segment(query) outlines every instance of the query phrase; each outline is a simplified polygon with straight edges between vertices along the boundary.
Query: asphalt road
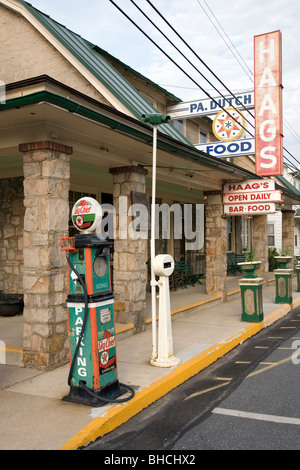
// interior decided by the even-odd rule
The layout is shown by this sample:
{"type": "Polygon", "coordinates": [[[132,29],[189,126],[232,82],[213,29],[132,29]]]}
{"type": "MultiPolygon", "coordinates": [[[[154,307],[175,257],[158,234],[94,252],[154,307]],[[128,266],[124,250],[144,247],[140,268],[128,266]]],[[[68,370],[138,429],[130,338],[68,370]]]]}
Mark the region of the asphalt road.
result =
{"type": "MultiPolygon", "coordinates": [[[[120,427],[86,447],[85,450],[120,451],[131,452],[142,450],[148,452],[161,451],[170,455],[189,456],[189,460],[199,450],[296,450],[300,449],[300,307],[289,313],[286,317],[265,329],[236,348],[221,359],[165,396],[120,427]]],[[[190,461],[180,462],[176,463],[193,463],[190,461]]]]}

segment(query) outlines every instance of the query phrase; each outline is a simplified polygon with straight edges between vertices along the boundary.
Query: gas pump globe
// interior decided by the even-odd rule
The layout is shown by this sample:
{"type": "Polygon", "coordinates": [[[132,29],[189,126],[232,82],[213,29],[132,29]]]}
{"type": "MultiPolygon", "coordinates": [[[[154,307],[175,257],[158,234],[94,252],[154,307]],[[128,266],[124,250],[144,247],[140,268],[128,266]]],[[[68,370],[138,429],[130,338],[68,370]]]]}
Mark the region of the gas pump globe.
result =
{"type": "Polygon", "coordinates": [[[93,198],[85,197],[78,200],[75,204],[72,211],[72,222],[80,233],[72,237],[61,238],[61,250],[67,252],[68,270],[68,296],[67,300],[69,333],[70,369],[68,380],[71,392],[62,400],[94,406],[99,406],[106,402],[121,402],[129,400],[134,395],[134,391],[129,386],[119,383],[117,376],[116,345],[113,305],[114,300],[111,283],[110,260],[110,248],[112,243],[98,237],[94,232],[102,217],[101,205],[93,198]],[[126,391],[125,389],[129,390],[131,395],[124,399],[115,399],[126,391]]]}

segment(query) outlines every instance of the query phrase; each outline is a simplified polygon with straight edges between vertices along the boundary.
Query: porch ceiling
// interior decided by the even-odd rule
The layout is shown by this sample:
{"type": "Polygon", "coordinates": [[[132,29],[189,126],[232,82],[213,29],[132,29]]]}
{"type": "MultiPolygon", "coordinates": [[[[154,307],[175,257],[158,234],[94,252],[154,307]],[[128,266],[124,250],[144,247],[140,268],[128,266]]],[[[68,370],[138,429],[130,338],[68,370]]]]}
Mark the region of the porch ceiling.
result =
{"type": "MultiPolygon", "coordinates": [[[[151,177],[152,157],[152,130],[149,126],[86,97],[73,90],[62,87],[56,82],[45,80],[27,82],[21,86],[8,86],[6,103],[0,105],[0,168],[5,169],[5,178],[13,166],[22,164],[18,149],[20,143],[48,140],[60,142],[73,147],[72,159],[83,164],[88,163],[102,167],[110,167],[128,165],[145,165],[151,177]]],[[[222,162],[160,133],[158,128],[157,176],[159,180],[200,190],[214,190],[221,189],[224,182],[257,177],[252,173],[223,161],[222,162]]]]}

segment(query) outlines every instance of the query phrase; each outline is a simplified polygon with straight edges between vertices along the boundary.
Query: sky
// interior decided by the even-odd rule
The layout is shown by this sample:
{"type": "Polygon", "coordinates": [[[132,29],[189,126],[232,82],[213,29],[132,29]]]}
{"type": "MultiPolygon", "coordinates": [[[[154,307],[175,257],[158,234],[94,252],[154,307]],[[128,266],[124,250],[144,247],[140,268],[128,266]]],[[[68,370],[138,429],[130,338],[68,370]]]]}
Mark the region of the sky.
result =
{"type": "Polygon", "coordinates": [[[300,167],[300,128],[298,107],[300,103],[300,43],[299,39],[300,17],[300,0],[233,0],[229,3],[222,0],[151,0],[151,2],[201,59],[201,63],[191,51],[168,26],[145,0],[134,1],[193,64],[201,72],[202,77],[141,13],[130,0],[113,0],[117,5],[156,43],[185,71],[193,78],[197,85],[180,70],[134,25],[108,0],[28,0],[31,4],[91,42],[104,49],[117,58],[166,89],[184,101],[195,100],[208,97],[201,89],[213,97],[228,94],[228,88],[233,94],[254,89],[253,76],[253,50],[254,36],[278,30],[282,32],[283,102],[283,144],[286,161],[300,167]],[[216,75],[212,75],[209,69],[216,75]]]}

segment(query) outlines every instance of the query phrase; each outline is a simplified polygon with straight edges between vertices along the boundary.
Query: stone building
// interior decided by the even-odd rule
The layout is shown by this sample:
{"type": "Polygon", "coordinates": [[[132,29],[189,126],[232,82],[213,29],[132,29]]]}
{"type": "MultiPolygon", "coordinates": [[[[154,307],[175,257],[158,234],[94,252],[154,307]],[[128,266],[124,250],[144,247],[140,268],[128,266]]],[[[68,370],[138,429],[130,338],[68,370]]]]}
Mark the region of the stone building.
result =
{"type": "MultiPolygon", "coordinates": [[[[72,231],[70,224],[70,208],[83,195],[90,195],[102,203],[114,204],[118,217],[133,218],[127,210],[135,197],[145,200],[151,196],[152,128],[141,119],[144,113],[165,113],[168,106],[180,100],[107,53],[97,46],[90,43],[22,0],[0,0],[1,48],[0,52],[1,80],[5,85],[5,99],[0,104],[0,292],[24,294],[23,361],[26,367],[54,368],[68,360],[66,296],[67,287],[65,254],[60,251],[60,238],[72,231]],[[127,206],[118,212],[119,196],[126,196],[127,206]]],[[[159,250],[171,253],[176,259],[187,255],[205,275],[207,293],[220,293],[226,301],[227,249],[228,220],[223,215],[222,187],[223,183],[258,178],[250,169],[209,156],[193,146],[204,132],[211,139],[210,120],[200,119],[185,122],[183,132],[171,123],[162,124],[158,130],[157,200],[170,206],[174,203],[205,205],[205,223],[202,227],[205,243],[201,249],[186,253],[184,240],[169,239],[157,241],[159,250]]],[[[127,234],[118,233],[114,243],[113,271],[116,318],[118,322],[133,322],[137,333],[144,329],[147,280],[147,261],[150,255],[147,239],[134,240],[127,234]]],[[[253,237],[264,262],[263,272],[267,271],[266,216],[253,217],[253,237]]],[[[282,188],[286,202],[300,201],[288,188],[282,188]]],[[[293,223],[291,214],[285,215],[293,223]]]]}

